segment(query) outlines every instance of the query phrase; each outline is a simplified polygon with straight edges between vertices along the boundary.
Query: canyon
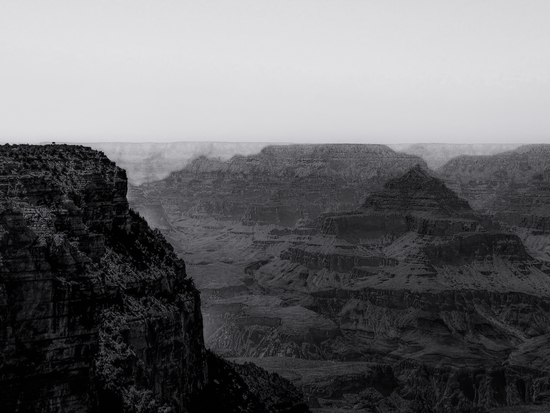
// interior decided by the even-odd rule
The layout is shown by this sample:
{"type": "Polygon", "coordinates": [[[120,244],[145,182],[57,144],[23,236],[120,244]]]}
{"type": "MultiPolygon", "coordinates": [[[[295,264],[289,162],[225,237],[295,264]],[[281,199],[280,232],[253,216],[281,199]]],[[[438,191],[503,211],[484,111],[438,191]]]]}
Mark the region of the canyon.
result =
{"type": "MultiPolygon", "coordinates": [[[[505,411],[513,406],[538,409],[550,404],[550,382],[548,342],[550,335],[550,260],[545,220],[549,210],[547,199],[548,151],[546,146],[521,147],[498,155],[460,156],[433,171],[422,158],[378,145],[289,145],[263,148],[260,153],[223,160],[200,156],[163,180],[129,187],[129,203],[172,244],[176,253],[186,259],[188,272],[201,292],[206,346],[235,363],[253,363],[285,377],[303,391],[312,411],[416,412],[505,411]]],[[[442,155],[427,157],[432,166],[442,155]]]]}
{"type": "MultiPolygon", "coordinates": [[[[0,146],[0,327],[0,405],[8,411],[81,412],[191,412],[214,411],[283,412],[512,412],[545,411],[550,407],[550,238],[548,234],[550,145],[460,149],[452,160],[448,148],[426,145],[392,148],[382,145],[256,145],[239,154],[240,145],[217,147],[212,143],[162,161],[164,152],[180,146],[151,147],[151,160],[126,172],[98,151],[68,145],[0,146]]],[[[137,157],[115,145],[122,163],[137,157]]]]}

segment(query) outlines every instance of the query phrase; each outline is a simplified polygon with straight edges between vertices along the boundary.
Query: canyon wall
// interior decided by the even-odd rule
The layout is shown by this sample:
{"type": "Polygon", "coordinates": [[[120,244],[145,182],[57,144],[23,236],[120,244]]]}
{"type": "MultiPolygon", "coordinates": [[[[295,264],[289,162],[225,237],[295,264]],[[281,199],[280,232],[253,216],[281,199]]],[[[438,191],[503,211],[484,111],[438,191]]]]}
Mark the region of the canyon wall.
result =
{"type": "Polygon", "coordinates": [[[226,411],[308,411],[300,395],[283,379],[262,375],[246,367],[234,366],[207,352],[204,346],[200,295],[186,272],[185,262],[178,258],[159,231],[150,229],[144,219],[130,209],[126,198],[127,181],[125,172],[100,153],[86,148],[63,145],[29,146],[5,146],[0,148],[0,402],[3,411],[76,412],[202,412],[206,406],[225,406],[226,411]],[[226,379],[225,392],[231,396],[224,400],[212,387],[229,374],[240,379],[241,384],[226,379]],[[282,380],[278,398],[268,399],[258,394],[276,384],[282,380]]]}

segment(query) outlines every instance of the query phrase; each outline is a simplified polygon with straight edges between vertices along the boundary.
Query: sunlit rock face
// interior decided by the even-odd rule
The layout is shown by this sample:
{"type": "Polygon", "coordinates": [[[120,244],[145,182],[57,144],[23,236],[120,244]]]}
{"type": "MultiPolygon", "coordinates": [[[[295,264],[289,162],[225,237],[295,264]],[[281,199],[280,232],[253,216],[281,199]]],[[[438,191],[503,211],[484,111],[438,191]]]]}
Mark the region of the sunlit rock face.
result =
{"type": "Polygon", "coordinates": [[[188,257],[188,270],[203,295],[206,344],[213,350],[239,361],[252,361],[284,375],[306,391],[311,408],[412,412],[429,411],[447,412],[486,411],[505,406],[549,403],[550,379],[546,343],[550,334],[550,263],[523,242],[526,238],[457,192],[416,157],[400,155],[382,146],[329,145],[266,149],[256,156],[239,157],[223,162],[202,157],[166,180],[132,189],[130,202],[166,235],[177,251],[188,257]]]}
{"type": "Polygon", "coordinates": [[[158,230],[151,230],[145,221],[130,209],[126,198],[127,184],[125,172],[99,152],[87,148],[62,145],[32,146],[27,145],[0,147],[0,404],[2,411],[79,412],[202,412],[206,406],[234,411],[276,412],[275,403],[291,405],[286,411],[305,412],[307,408],[296,391],[283,379],[263,375],[246,367],[236,367],[207,352],[204,345],[199,293],[187,275],[184,262],[178,258],[158,230]],[[223,401],[215,389],[216,383],[225,379],[227,398],[223,401]],[[257,393],[275,386],[278,397],[265,398],[257,393]]]}

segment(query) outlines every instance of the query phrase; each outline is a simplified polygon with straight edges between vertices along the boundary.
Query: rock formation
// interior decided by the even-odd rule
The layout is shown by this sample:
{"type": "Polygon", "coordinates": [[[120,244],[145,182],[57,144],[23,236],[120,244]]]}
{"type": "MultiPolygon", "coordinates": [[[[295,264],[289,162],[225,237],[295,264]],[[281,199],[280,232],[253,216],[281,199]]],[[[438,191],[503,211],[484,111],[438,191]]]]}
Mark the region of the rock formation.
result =
{"type": "Polygon", "coordinates": [[[79,412],[201,412],[223,406],[225,411],[274,412],[306,412],[307,408],[300,396],[286,380],[251,367],[235,366],[208,352],[204,347],[200,297],[191,279],[187,277],[185,265],[157,229],[151,230],[144,219],[130,209],[126,198],[127,182],[125,173],[101,153],[86,148],[63,145],[25,146],[4,145],[0,150],[0,404],[2,411],[79,412]],[[261,394],[272,388],[276,389],[273,397],[261,394]],[[215,387],[223,381],[223,393],[215,387]]]}

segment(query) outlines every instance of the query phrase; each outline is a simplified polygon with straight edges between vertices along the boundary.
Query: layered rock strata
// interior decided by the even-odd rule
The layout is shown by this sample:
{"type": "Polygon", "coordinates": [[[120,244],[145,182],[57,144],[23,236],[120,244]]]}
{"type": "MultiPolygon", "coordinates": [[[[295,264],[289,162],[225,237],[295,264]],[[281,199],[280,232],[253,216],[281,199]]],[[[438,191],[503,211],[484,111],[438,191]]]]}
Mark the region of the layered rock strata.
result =
{"type": "Polygon", "coordinates": [[[383,145],[288,145],[266,147],[258,155],[236,156],[226,161],[203,157],[197,158],[180,171],[172,173],[169,177],[161,181],[142,185],[131,193],[136,205],[150,221],[156,223],[160,208],[169,215],[183,214],[194,217],[215,217],[226,220],[237,220],[249,225],[259,224],[266,225],[271,224],[292,227],[301,219],[314,217],[323,212],[348,210],[359,206],[366,193],[418,163],[425,164],[419,157],[397,153],[383,145]]]}

